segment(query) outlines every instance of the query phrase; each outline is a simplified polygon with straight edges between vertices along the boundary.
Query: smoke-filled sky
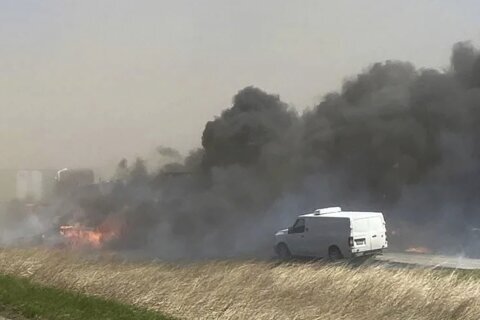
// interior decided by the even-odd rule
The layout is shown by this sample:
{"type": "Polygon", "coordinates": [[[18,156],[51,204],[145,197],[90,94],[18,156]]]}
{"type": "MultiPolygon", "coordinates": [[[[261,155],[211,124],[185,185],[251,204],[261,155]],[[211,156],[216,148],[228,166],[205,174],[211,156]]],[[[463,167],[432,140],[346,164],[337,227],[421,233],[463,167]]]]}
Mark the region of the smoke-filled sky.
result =
{"type": "Polygon", "coordinates": [[[210,0],[206,1],[94,0],[2,0],[0,4],[0,161],[0,168],[85,166],[100,167],[114,164],[124,156],[144,155],[159,145],[175,147],[184,152],[200,145],[200,138],[206,122],[231,105],[231,97],[241,88],[252,85],[280,94],[282,100],[300,109],[318,104],[323,94],[338,88],[347,76],[356,74],[371,63],[389,59],[410,61],[419,67],[448,67],[452,43],[462,40],[480,41],[480,4],[476,1],[375,1],[371,0],[331,1],[238,1],[210,0]]]}

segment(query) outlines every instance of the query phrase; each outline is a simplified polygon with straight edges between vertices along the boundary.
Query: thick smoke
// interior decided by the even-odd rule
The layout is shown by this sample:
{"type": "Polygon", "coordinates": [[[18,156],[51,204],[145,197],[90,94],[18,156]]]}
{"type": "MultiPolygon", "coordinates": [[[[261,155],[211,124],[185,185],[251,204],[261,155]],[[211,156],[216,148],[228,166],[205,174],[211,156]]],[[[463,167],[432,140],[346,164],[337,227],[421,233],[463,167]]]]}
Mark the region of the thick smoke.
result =
{"type": "Polygon", "coordinates": [[[394,61],[377,63],[344,83],[341,91],[328,94],[317,106],[300,115],[274,95],[249,86],[236,94],[231,107],[206,125],[202,137],[202,148],[194,151],[183,161],[178,161],[179,154],[171,149],[162,148],[158,151],[176,160],[149,174],[141,159],[130,167],[124,160],[120,163],[115,186],[106,196],[86,198],[79,202],[90,224],[97,224],[108,217],[122,219],[126,226],[124,235],[111,245],[117,248],[141,248],[161,257],[206,257],[271,252],[273,232],[292,223],[295,216],[319,207],[339,205],[348,209],[382,210],[395,236],[391,241],[401,245],[422,244],[436,248],[461,246],[465,234],[470,226],[480,225],[478,192],[480,185],[477,178],[480,170],[480,54],[469,42],[454,45],[449,70],[417,69],[410,63],[394,61]]]}

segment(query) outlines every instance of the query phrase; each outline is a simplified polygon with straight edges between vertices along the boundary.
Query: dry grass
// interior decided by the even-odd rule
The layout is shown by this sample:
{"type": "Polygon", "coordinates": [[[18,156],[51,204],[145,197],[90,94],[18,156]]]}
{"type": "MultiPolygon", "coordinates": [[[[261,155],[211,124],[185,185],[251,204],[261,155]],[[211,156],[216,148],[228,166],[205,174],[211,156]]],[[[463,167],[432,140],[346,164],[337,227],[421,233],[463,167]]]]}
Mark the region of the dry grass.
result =
{"type": "Polygon", "coordinates": [[[427,270],[388,269],[380,267],[350,268],[343,266],[324,266],[317,264],[278,264],[263,262],[248,262],[222,261],[180,265],[157,263],[142,264],[123,263],[110,259],[87,260],[73,254],[59,251],[7,249],[0,251],[0,272],[27,277],[39,283],[110,298],[164,312],[179,317],[189,319],[396,319],[480,319],[480,281],[473,279],[458,279],[454,274],[450,276],[427,270]]]}

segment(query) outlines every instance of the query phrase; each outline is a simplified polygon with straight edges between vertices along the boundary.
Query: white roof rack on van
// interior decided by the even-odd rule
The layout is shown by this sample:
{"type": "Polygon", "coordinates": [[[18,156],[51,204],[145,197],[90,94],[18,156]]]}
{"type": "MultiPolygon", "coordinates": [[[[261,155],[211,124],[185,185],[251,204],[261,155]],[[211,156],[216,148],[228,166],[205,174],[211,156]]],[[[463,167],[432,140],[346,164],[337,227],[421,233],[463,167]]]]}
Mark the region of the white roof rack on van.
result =
{"type": "Polygon", "coordinates": [[[342,211],[341,207],[329,207],[327,208],[322,208],[315,210],[314,214],[316,215],[320,215],[324,214],[333,213],[341,212],[342,211]]]}

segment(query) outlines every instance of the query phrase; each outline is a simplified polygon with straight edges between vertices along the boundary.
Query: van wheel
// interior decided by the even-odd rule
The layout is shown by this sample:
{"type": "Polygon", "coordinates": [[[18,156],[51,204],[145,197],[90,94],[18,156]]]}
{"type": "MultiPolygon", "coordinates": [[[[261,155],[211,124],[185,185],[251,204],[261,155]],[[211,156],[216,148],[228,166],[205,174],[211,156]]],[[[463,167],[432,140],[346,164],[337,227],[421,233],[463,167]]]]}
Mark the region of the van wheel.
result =
{"type": "Polygon", "coordinates": [[[332,261],[337,261],[344,258],[340,250],[337,246],[331,246],[328,251],[329,260],[332,261]]]}
{"type": "Polygon", "coordinates": [[[282,260],[288,260],[291,258],[291,254],[286,244],[282,243],[280,243],[277,247],[277,251],[278,257],[282,260]]]}

